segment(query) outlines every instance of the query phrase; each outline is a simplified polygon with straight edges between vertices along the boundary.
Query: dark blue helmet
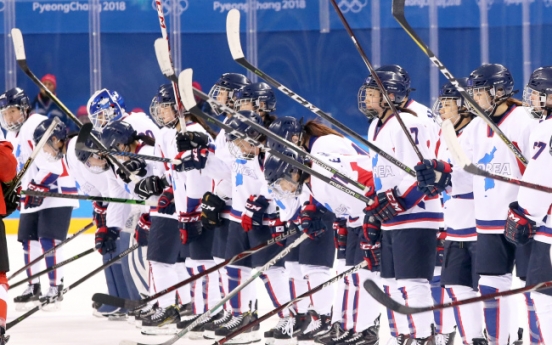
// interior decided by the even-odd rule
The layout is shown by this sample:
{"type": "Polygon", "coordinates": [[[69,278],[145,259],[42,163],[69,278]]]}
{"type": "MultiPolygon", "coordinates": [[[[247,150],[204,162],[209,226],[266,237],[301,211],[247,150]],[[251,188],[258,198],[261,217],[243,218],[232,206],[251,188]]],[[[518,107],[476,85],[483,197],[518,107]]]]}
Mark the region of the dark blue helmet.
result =
{"type": "Polygon", "coordinates": [[[523,101],[526,108],[535,119],[540,119],[549,114],[552,110],[552,104],[551,100],[548,100],[548,96],[552,95],[552,66],[547,66],[545,67],[541,67],[535,70],[531,75],[528,83],[524,89],[523,96],[523,101]]]}
{"type": "Polygon", "coordinates": [[[159,127],[164,127],[173,128],[177,125],[178,121],[178,107],[174,93],[174,89],[172,84],[162,84],[159,88],[150,105],[150,114],[155,121],[159,127]],[[166,123],[164,121],[162,117],[160,117],[159,110],[160,107],[170,107],[173,111],[174,115],[174,119],[166,123]]]}
{"type": "MultiPolygon", "coordinates": [[[[250,144],[244,142],[244,140],[235,140],[239,138],[230,133],[226,132],[226,139],[228,143],[228,148],[231,154],[237,158],[248,159],[253,159],[256,154],[256,149],[250,144]]],[[[233,129],[244,134],[249,138],[259,141],[263,135],[247,123],[241,121],[234,116],[233,116],[227,124],[233,129]]],[[[262,126],[263,125],[263,121],[259,114],[253,111],[240,111],[239,114],[245,116],[256,123],[262,126]]]]}
{"type": "MultiPolygon", "coordinates": [[[[301,141],[304,131],[302,121],[290,116],[284,116],[274,120],[268,129],[278,136],[296,144],[300,145],[301,141]]],[[[266,144],[270,149],[274,149],[280,152],[287,147],[280,144],[269,137],[266,144]]]]}
{"type": "Polygon", "coordinates": [[[109,150],[120,151],[119,145],[123,145],[127,146],[137,140],[137,133],[129,123],[122,121],[116,121],[107,125],[103,130],[101,136],[101,140],[104,146],[109,150]]]}
{"type": "MultiPolygon", "coordinates": [[[[469,114],[469,112],[463,97],[457,89],[453,84],[449,82],[444,85],[439,92],[439,96],[433,107],[432,112],[436,115],[434,119],[440,126],[442,121],[441,117],[442,113],[441,114],[441,109],[445,108],[445,112],[448,108],[444,106],[448,105],[444,102],[449,100],[457,102],[456,103],[459,115],[469,114]]],[[[462,88],[467,88],[468,77],[456,79],[462,88]]]]}
{"type": "Polygon", "coordinates": [[[24,90],[20,88],[16,87],[5,92],[4,94],[0,95],[0,123],[2,127],[9,131],[17,132],[21,127],[26,120],[27,119],[31,104],[29,99],[24,90]],[[21,114],[18,120],[10,119],[10,122],[6,121],[4,111],[10,107],[15,107],[19,109],[21,114]]]}
{"type": "Polygon", "coordinates": [[[412,91],[411,86],[411,79],[408,73],[405,69],[398,65],[394,64],[390,65],[388,65],[382,66],[376,69],[376,71],[387,71],[394,72],[402,76],[403,77],[405,82],[407,83],[409,91],[412,91]]]}
{"type": "MultiPolygon", "coordinates": [[[[237,73],[224,73],[217,81],[211,89],[209,93],[209,97],[214,99],[220,102],[223,102],[225,106],[233,107],[233,103],[236,95],[236,91],[237,91],[247,85],[251,84],[250,80],[244,75],[237,73]],[[225,100],[222,95],[221,91],[225,91],[225,100]]],[[[213,111],[217,114],[221,114],[222,112],[218,107],[212,106],[213,111]]]]}
{"type": "MultiPolygon", "coordinates": [[[[75,153],[78,160],[85,165],[86,168],[93,173],[100,173],[107,170],[108,168],[107,160],[91,152],[75,148],[75,153]]],[[[99,149],[94,143],[92,139],[89,137],[85,143],[85,147],[92,149],[99,149]]],[[[100,140],[101,137],[101,133],[93,129],[90,133],[100,140]]]]}
{"type": "MultiPolygon", "coordinates": [[[[406,82],[404,77],[398,73],[391,71],[376,71],[376,72],[388,94],[394,94],[393,104],[396,106],[400,106],[407,97],[409,93],[409,83],[406,82]]],[[[359,110],[371,119],[377,116],[377,111],[375,111],[366,107],[366,89],[372,89],[379,90],[379,87],[373,78],[369,76],[359,90],[358,95],[358,104],[359,110]]],[[[383,108],[388,107],[388,103],[384,102],[383,96],[380,96],[380,103],[383,108]]]]}
{"type": "Polygon", "coordinates": [[[501,98],[507,98],[513,94],[514,80],[509,70],[501,64],[484,64],[471,73],[468,80],[468,87],[470,90],[476,88],[485,88],[490,90],[490,94],[493,98],[497,96],[497,91],[502,91],[501,98]]]}
{"type": "Polygon", "coordinates": [[[242,106],[245,102],[252,102],[254,111],[262,111],[266,113],[273,112],[276,108],[276,98],[274,92],[270,86],[267,83],[262,82],[250,84],[245,86],[237,92],[235,104],[236,110],[240,110],[242,106]]]}
{"type": "MultiPolygon", "coordinates": [[[[274,155],[270,155],[265,161],[264,166],[264,175],[270,190],[279,199],[284,199],[300,195],[302,184],[305,178],[303,171],[274,155]]],[[[297,153],[289,149],[283,149],[281,153],[302,164],[306,164],[303,158],[297,155],[297,153]]]]}
{"type": "MultiPolygon", "coordinates": [[[[63,142],[67,140],[67,130],[66,126],[63,122],[59,121],[55,126],[53,131],[49,138],[47,139],[45,147],[48,146],[48,148],[44,150],[49,161],[55,161],[61,159],[63,156],[62,150],[55,147],[54,143],[59,141],[63,142]]],[[[54,120],[49,118],[39,124],[35,129],[33,133],[33,139],[35,147],[44,135],[49,126],[51,125],[54,120]]]]}

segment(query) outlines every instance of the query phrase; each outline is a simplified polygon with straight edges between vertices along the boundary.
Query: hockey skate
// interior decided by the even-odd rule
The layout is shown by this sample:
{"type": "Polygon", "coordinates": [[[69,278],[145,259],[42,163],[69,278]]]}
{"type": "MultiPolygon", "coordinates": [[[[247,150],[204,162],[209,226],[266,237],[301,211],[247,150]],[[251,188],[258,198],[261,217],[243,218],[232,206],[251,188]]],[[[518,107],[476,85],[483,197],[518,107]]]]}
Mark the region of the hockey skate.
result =
{"type": "Polygon", "coordinates": [[[197,340],[204,339],[204,333],[207,327],[208,326],[212,324],[217,320],[225,317],[224,316],[225,311],[221,310],[220,312],[210,317],[192,328],[188,333],[188,338],[193,340],[197,340]]]}
{"type": "Polygon", "coordinates": [[[264,332],[264,337],[265,345],[273,345],[274,343],[274,333],[281,330],[284,326],[286,326],[288,321],[288,317],[284,317],[286,318],[279,318],[279,320],[275,327],[269,330],[264,332]]]}
{"type": "Polygon", "coordinates": [[[108,316],[108,321],[126,321],[128,318],[128,311],[125,309],[120,309],[108,316]]]}
{"type": "Polygon", "coordinates": [[[176,323],[179,319],[179,311],[177,306],[172,305],[165,308],[161,308],[156,309],[154,313],[148,317],[142,320],[142,324],[141,333],[144,335],[159,335],[176,334],[176,323]]]}
{"type": "Polygon", "coordinates": [[[446,334],[442,334],[440,333],[435,335],[435,344],[438,345],[454,345],[455,338],[456,332],[456,328],[453,332],[446,334]]]}
{"type": "Polygon", "coordinates": [[[286,323],[281,327],[275,329],[273,334],[274,340],[274,345],[292,345],[297,344],[297,338],[301,331],[305,322],[307,318],[305,314],[299,314],[295,315],[292,315],[286,318],[286,323]]]}
{"type": "Polygon", "coordinates": [[[518,328],[518,333],[517,331],[518,339],[512,342],[513,345],[523,345],[523,328],[518,328]]]}
{"type": "Polygon", "coordinates": [[[340,322],[336,322],[331,326],[330,330],[318,336],[314,339],[315,344],[334,345],[342,342],[351,337],[354,333],[350,330],[344,330],[342,327],[340,322]]]}
{"type": "Polygon", "coordinates": [[[331,326],[331,315],[320,315],[314,311],[310,310],[306,318],[300,333],[297,337],[297,345],[307,345],[314,344],[314,338],[330,330],[331,326]]]}
{"type": "Polygon", "coordinates": [[[387,345],[404,345],[408,344],[410,345],[410,335],[408,334],[401,334],[396,337],[390,337],[388,340],[387,345]]]}
{"type": "Polygon", "coordinates": [[[21,295],[14,298],[15,307],[16,311],[26,311],[31,309],[40,303],[41,291],[41,287],[39,283],[35,284],[30,284],[24,291],[21,295]]]}
{"type": "MultiPolygon", "coordinates": [[[[234,316],[226,323],[221,327],[215,330],[215,340],[219,340],[230,334],[234,331],[251,322],[253,316],[251,312],[247,312],[238,316],[234,316]]],[[[251,329],[247,330],[226,342],[226,344],[248,344],[252,342],[251,338],[251,329]]]]}
{"type": "MultiPolygon", "coordinates": [[[[218,318],[216,318],[210,322],[203,325],[203,338],[206,339],[215,339],[215,330],[222,326],[223,325],[231,319],[232,315],[232,313],[225,310],[222,311],[222,316],[218,318]]],[[[221,313],[217,314],[218,315],[221,313]]]]}
{"type": "Polygon", "coordinates": [[[121,308],[113,306],[101,304],[97,305],[93,305],[93,316],[100,318],[106,318],[110,315],[120,310],[121,308]]]}
{"type": "Polygon", "coordinates": [[[409,344],[410,345],[435,345],[435,338],[432,334],[431,336],[424,338],[411,338],[409,344]]]}
{"type": "Polygon", "coordinates": [[[352,334],[347,338],[339,342],[336,342],[336,345],[378,345],[379,341],[380,315],[374,320],[374,325],[363,331],[352,334]]]}
{"type": "Polygon", "coordinates": [[[488,340],[484,338],[473,338],[472,341],[472,345],[488,345],[488,340]]]}
{"type": "Polygon", "coordinates": [[[55,311],[61,309],[61,303],[63,300],[63,295],[62,293],[63,289],[63,285],[56,286],[50,286],[48,291],[46,294],[39,298],[40,303],[45,303],[43,302],[50,301],[41,308],[44,311],[55,311]]]}
{"type": "Polygon", "coordinates": [[[156,303],[153,305],[148,305],[141,309],[134,311],[134,324],[136,328],[141,328],[143,320],[150,317],[150,316],[154,314],[156,309],[158,308],[158,304],[156,303]]]}
{"type": "Polygon", "coordinates": [[[0,326],[0,345],[3,345],[7,344],[10,338],[10,336],[6,335],[5,332],[6,332],[5,328],[0,326]]]}

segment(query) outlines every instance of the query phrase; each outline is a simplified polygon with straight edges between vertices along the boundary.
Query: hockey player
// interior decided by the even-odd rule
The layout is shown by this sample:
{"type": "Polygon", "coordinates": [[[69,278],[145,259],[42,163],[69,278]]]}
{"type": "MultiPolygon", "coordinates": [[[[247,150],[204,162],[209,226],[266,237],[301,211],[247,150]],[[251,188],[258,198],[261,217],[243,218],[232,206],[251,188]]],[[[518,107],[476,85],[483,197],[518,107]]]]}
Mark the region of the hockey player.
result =
{"type": "MultiPolygon", "coordinates": [[[[437,160],[426,160],[415,167],[417,172],[418,186],[430,197],[443,191],[443,198],[446,232],[441,234],[446,235],[443,249],[440,255],[442,267],[440,285],[445,287],[450,298],[455,301],[478,296],[478,283],[479,277],[475,270],[476,246],[477,235],[475,225],[475,219],[473,195],[473,176],[462,169],[452,169],[452,158],[448,150],[445,140],[442,136],[438,146],[437,160]],[[435,176],[441,173],[440,177],[437,182],[435,176]]],[[[432,111],[439,116],[439,121],[450,120],[453,124],[460,142],[473,135],[470,123],[474,117],[468,110],[462,96],[451,83],[447,83],[441,89],[439,97],[432,111]]],[[[486,345],[487,341],[483,333],[483,308],[481,303],[475,303],[455,307],[454,313],[460,334],[465,345],[474,344],[486,345]]],[[[446,332],[442,336],[448,336],[444,343],[453,343],[455,335],[446,332]]],[[[460,78],[459,82],[461,86],[466,87],[468,78],[460,78]]],[[[436,302],[442,304],[443,300],[436,302]]]]}
{"type": "MultiPolygon", "coordinates": [[[[551,205],[552,201],[551,194],[525,188],[520,188],[518,194],[517,201],[510,203],[505,228],[506,238],[519,246],[531,242],[531,252],[527,270],[526,284],[531,285],[552,280],[552,267],[550,254],[552,227],[551,205]]],[[[544,172],[548,170],[552,164],[552,147],[550,147],[552,122],[550,120],[552,112],[552,66],[538,68],[533,72],[524,90],[523,101],[528,106],[532,116],[541,119],[541,123],[533,129],[529,139],[530,149],[530,158],[522,180],[550,187],[550,183],[544,172]]],[[[531,293],[540,327],[540,341],[544,344],[552,343],[552,330],[549,326],[552,321],[552,294],[550,289],[543,289],[531,293]]],[[[531,335],[535,331],[531,330],[531,335]]]]}
{"type": "MultiPolygon", "coordinates": [[[[433,278],[436,255],[436,242],[437,231],[443,219],[440,201],[437,196],[429,198],[416,189],[416,179],[397,168],[378,155],[372,157],[375,187],[377,194],[372,205],[365,207],[365,227],[373,227],[372,217],[381,222],[383,236],[381,258],[381,277],[385,279],[386,291],[395,299],[412,306],[426,306],[432,304],[429,281],[433,278]]],[[[368,140],[372,142],[386,152],[391,153],[399,160],[409,166],[414,166],[417,162],[416,155],[388,104],[384,100],[373,78],[369,78],[359,91],[359,106],[362,112],[372,120],[368,133],[368,140]]],[[[434,154],[428,148],[427,143],[429,139],[426,127],[407,110],[400,108],[409,89],[408,85],[399,73],[378,70],[377,74],[389,94],[390,98],[401,113],[401,117],[423,157],[433,160],[434,154]]],[[[427,313],[408,316],[411,339],[418,344],[424,344],[432,340],[431,333],[432,315],[427,313]]],[[[390,324],[394,325],[393,314],[389,312],[390,324]]]]}
{"type": "MultiPolygon", "coordinates": [[[[78,201],[65,199],[26,196],[22,203],[18,234],[18,241],[23,244],[25,263],[28,263],[66,238],[73,208],[78,206],[78,201]]],[[[23,90],[19,88],[14,88],[5,92],[0,98],[0,122],[3,128],[7,130],[7,138],[14,147],[14,153],[21,167],[30,155],[36,143],[33,138],[33,134],[37,126],[47,119],[43,115],[29,114],[29,99],[23,90]]],[[[76,193],[75,181],[68,174],[65,164],[60,160],[51,160],[43,150],[37,156],[33,164],[23,179],[21,184],[23,188],[45,192],[76,193]]],[[[25,310],[30,302],[38,302],[41,295],[40,279],[36,278],[30,281],[26,290],[19,296],[14,299],[17,310],[25,310]]],[[[62,290],[63,280],[63,269],[59,268],[49,273],[50,287],[44,298],[56,296],[62,290]]],[[[53,254],[46,257],[46,266],[49,267],[62,260],[62,250],[56,250],[53,254]]],[[[39,262],[26,271],[29,276],[41,270],[42,262],[39,262]]],[[[63,298],[59,298],[55,304],[48,305],[48,309],[56,309],[63,298]]]]}
{"type": "Polygon", "coordinates": [[[12,193],[7,194],[10,185],[14,184],[13,180],[16,176],[17,162],[13,154],[13,147],[9,141],[5,141],[2,134],[0,137],[0,166],[2,166],[0,174],[1,195],[0,204],[0,345],[4,345],[8,342],[9,337],[6,333],[6,326],[8,303],[8,292],[9,286],[6,274],[9,270],[9,261],[5,227],[3,219],[15,211],[19,205],[19,194],[16,187],[12,193]]]}
{"type": "MultiPolygon", "coordinates": [[[[310,288],[319,285],[331,278],[330,270],[335,253],[333,242],[340,248],[342,242],[347,242],[347,264],[348,268],[363,261],[361,242],[368,248],[371,244],[364,240],[362,225],[364,204],[357,199],[346,196],[335,198],[335,189],[319,179],[311,178],[310,185],[311,198],[306,198],[306,203],[301,202],[300,218],[303,231],[312,234],[324,229],[326,231],[312,241],[301,244],[299,254],[300,269],[310,288]],[[335,238],[330,228],[336,228],[335,238]],[[346,220],[341,222],[335,218],[346,220]]],[[[353,327],[349,330],[340,332],[341,337],[334,332],[325,333],[330,330],[332,319],[331,312],[333,290],[325,289],[313,295],[312,299],[314,311],[309,311],[310,317],[297,336],[299,343],[312,342],[315,338],[317,343],[332,344],[374,344],[378,342],[378,328],[379,309],[377,304],[359,284],[368,278],[377,279],[377,256],[368,255],[367,259],[371,270],[363,270],[352,276],[357,312],[353,314],[353,327]],[[364,306],[362,312],[358,309],[360,305],[364,306]]],[[[368,157],[358,153],[354,145],[332,129],[313,121],[309,121],[304,125],[289,116],[275,121],[271,126],[274,132],[290,141],[295,142],[316,157],[356,180],[368,186],[372,186],[369,191],[373,189],[368,157]]],[[[285,200],[303,190],[308,190],[305,183],[307,176],[297,169],[271,155],[267,160],[265,166],[265,177],[276,199],[285,200]]],[[[267,145],[285,153],[290,151],[281,145],[268,140],[267,145]]],[[[322,172],[326,171],[313,163],[313,169],[322,172]]],[[[277,334],[274,339],[283,338],[277,334]]],[[[293,157],[294,153],[286,153],[293,157]]]]}
{"type": "Polygon", "coordinates": [[[270,86],[262,81],[258,83],[253,83],[245,86],[236,93],[235,106],[235,111],[249,110],[257,112],[263,120],[264,126],[267,127],[277,118],[273,113],[276,108],[276,98],[274,92],[270,86]]]}
{"type": "MultiPolygon", "coordinates": [[[[530,244],[518,247],[507,241],[504,235],[504,227],[509,204],[516,199],[519,187],[475,175],[473,182],[473,187],[477,237],[477,246],[486,250],[479,251],[476,257],[476,271],[480,274],[479,287],[482,295],[510,289],[512,280],[512,272],[515,262],[517,275],[524,280],[530,251],[530,244]]],[[[530,157],[529,132],[538,123],[528,120],[520,102],[512,98],[514,91],[514,81],[508,69],[499,64],[484,64],[471,73],[468,80],[468,91],[477,103],[515,146],[519,148],[525,157],[530,157]]],[[[499,137],[479,117],[472,121],[472,134],[461,143],[471,161],[489,171],[520,180],[525,169],[499,137]]],[[[512,318],[516,314],[510,298],[484,302],[485,320],[489,343],[493,344],[504,345],[517,340],[512,318]]]]}

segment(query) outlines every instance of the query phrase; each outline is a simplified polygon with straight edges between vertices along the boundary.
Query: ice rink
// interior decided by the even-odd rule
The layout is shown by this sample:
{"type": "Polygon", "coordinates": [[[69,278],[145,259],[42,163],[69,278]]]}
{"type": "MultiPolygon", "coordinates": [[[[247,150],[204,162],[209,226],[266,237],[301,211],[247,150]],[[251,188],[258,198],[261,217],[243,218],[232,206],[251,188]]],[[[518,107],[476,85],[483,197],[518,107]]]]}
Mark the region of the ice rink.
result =
{"type": "MultiPolygon", "coordinates": [[[[92,304],[91,297],[94,293],[107,291],[104,274],[100,272],[73,290],[69,291],[65,297],[60,310],[53,312],[39,311],[7,331],[10,336],[10,345],[59,345],[92,344],[97,345],[118,344],[123,340],[131,340],[143,342],[149,344],[160,344],[171,336],[142,336],[139,330],[125,321],[110,321],[92,316],[92,304]]],[[[95,252],[66,266],[65,267],[65,284],[69,285],[73,282],[102,264],[101,256],[95,252]]],[[[65,246],[65,258],[75,255],[93,246],[94,242],[93,234],[85,234],[80,236],[65,246]]],[[[8,240],[8,247],[10,251],[10,266],[13,272],[23,266],[23,258],[21,245],[16,241],[15,235],[9,235],[8,240]]],[[[259,316],[273,308],[264,287],[259,279],[256,284],[259,298],[259,316]]],[[[527,314],[522,296],[515,296],[519,308],[517,314],[521,325],[526,328],[526,320],[527,314]]],[[[383,314],[380,332],[380,344],[385,345],[389,337],[389,330],[385,314],[383,314]]],[[[181,339],[175,344],[194,344],[203,345],[212,344],[212,341],[194,341],[187,339],[181,339]]],[[[8,322],[23,313],[16,311],[12,302],[8,312],[8,322]]],[[[271,319],[261,324],[261,332],[276,325],[276,319],[271,319]]],[[[10,301],[24,290],[26,286],[21,286],[9,291],[10,301]]],[[[48,280],[46,276],[41,279],[43,293],[48,290],[48,280]]],[[[24,278],[25,274],[21,273],[13,279],[12,283],[24,278]]],[[[457,333],[455,345],[461,345],[460,337],[457,333]]],[[[528,344],[526,329],[524,344],[528,344]]],[[[516,280],[516,286],[521,286],[520,282],[516,280]]]]}

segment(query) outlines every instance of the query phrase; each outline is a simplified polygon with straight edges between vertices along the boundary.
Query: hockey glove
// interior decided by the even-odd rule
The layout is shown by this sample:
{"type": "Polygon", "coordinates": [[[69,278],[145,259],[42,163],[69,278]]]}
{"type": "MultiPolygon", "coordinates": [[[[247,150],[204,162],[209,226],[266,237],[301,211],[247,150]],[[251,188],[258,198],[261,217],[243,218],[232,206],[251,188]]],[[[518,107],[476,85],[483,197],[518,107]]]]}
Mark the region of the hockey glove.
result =
{"type": "Polygon", "coordinates": [[[157,209],[159,213],[171,215],[175,213],[174,193],[172,187],[165,189],[158,200],[158,204],[157,209]]]}
{"type": "Polygon", "coordinates": [[[300,221],[303,232],[307,234],[311,240],[315,239],[317,233],[325,228],[322,220],[322,216],[325,211],[325,209],[317,207],[313,204],[307,201],[304,205],[300,212],[300,221]]]}
{"type": "Polygon", "coordinates": [[[21,187],[19,184],[13,191],[13,192],[6,196],[7,191],[10,187],[6,184],[0,182],[2,189],[6,210],[6,215],[0,215],[0,219],[6,217],[10,215],[19,208],[20,202],[20,197],[21,187]]]}
{"type": "Polygon", "coordinates": [[[148,246],[148,241],[151,224],[150,216],[149,213],[142,213],[139,219],[135,229],[134,237],[139,246],[148,246]]]}
{"type": "MultiPolygon", "coordinates": [[[[143,159],[130,158],[129,160],[122,163],[129,171],[129,172],[137,175],[141,177],[146,176],[147,172],[146,167],[146,163],[143,159]]],[[[119,177],[126,183],[131,183],[130,177],[125,174],[119,167],[116,172],[119,177]]]]}
{"type": "Polygon", "coordinates": [[[106,227],[107,225],[106,217],[107,211],[107,204],[104,205],[102,202],[97,201],[93,201],[92,203],[93,209],[93,221],[96,227],[97,228],[106,227]]]}
{"type": "Polygon", "coordinates": [[[134,191],[140,198],[145,199],[149,198],[150,196],[154,195],[158,196],[162,194],[164,188],[170,186],[165,177],[160,177],[151,175],[145,178],[136,183],[134,191]]]}
{"type": "Polygon", "coordinates": [[[191,132],[189,131],[184,133],[179,132],[176,136],[176,143],[178,152],[182,152],[187,151],[194,149],[201,148],[207,148],[209,143],[209,139],[208,135],[200,132],[191,132]]]}
{"type": "Polygon", "coordinates": [[[180,237],[182,244],[186,244],[192,242],[196,239],[202,234],[201,213],[197,212],[188,213],[180,212],[179,219],[179,223],[180,237]]]}
{"type": "MultiPolygon", "coordinates": [[[[285,223],[281,221],[279,214],[280,213],[276,213],[272,214],[269,214],[268,217],[269,218],[268,223],[272,238],[276,238],[285,232],[285,223]]],[[[277,240],[276,244],[282,247],[284,247],[285,244],[277,240]]]]}
{"type": "Polygon", "coordinates": [[[335,247],[338,251],[343,253],[346,251],[347,245],[347,239],[348,231],[346,226],[347,222],[346,219],[342,218],[341,219],[337,219],[333,224],[334,234],[334,241],[335,247]]]}
{"type": "Polygon", "coordinates": [[[398,214],[405,211],[406,209],[404,202],[401,198],[397,196],[394,189],[390,189],[384,192],[380,192],[374,200],[373,204],[368,206],[364,209],[365,217],[368,216],[368,217],[372,216],[376,219],[381,222],[385,222],[390,220],[398,214]]]}
{"type": "Polygon", "coordinates": [[[268,200],[263,196],[251,195],[246,202],[245,210],[242,214],[241,222],[243,229],[247,232],[251,230],[256,230],[262,226],[263,216],[265,211],[269,205],[268,200]]]}
{"type": "Polygon", "coordinates": [[[210,192],[206,192],[202,197],[201,210],[202,208],[201,216],[201,220],[202,224],[205,229],[212,230],[216,227],[222,225],[222,219],[220,215],[224,209],[226,205],[225,201],[220,198],[216,195],[210,192]]]}
{"type": "Polygon", "coordinates": [[[440,229],[437,234],[437,244],[436,249],[437,247],[436,266],[438,267],[443,265],[444,261],[444,245],[447,235],[446,231],[442,229],[440,229]]]}
{"type": "Polygon", "coordinates": [[[365,216],[364,221],[362,226],[363,230],[363,234],[364,238],[367,242],[374,243],[381,241],[382,235],[381,227],[381,223],[376,219],[372,216],[365,216]]]}
{"type": "Polygon", "coordinates": [[[379,270],[379,268],[381,261],[381,240],[374,243],[364,241],[360,241],[360,247],[362,251],[363,249],[364,255],[364,259],[367,264],[367,268],[371,271],[375,271],[379,270]]]}
{"type": "MultiPolygon", "coordinates": [[[[24,201],[24,207],[25,209],[38,207],[42,205],[44,198],[45,197],[26,195],[24,201]]],[[[49,192],[49,187],[44,185],[36,184],[33,179],[27,187],[29,190],[41,192],[49,192]]]]}
{"type": "Polygon", "coordinates": [[[505,227],[505,236],[508,241],[517,245],[523,245],[529,242],[533,238],[536,231],[536,223],[527,217],[519,206],[518,202],[512,202],[509,206],[508,214],[505,227]]]}
{"type": "Polygon", "coordinates": [[[452,165],[444,161],[432,159],[434,160],[424,160],[423,163],[419,162],[415,167],[418,184],[417,188],[428,196],[434,196],[440,193],[446,189],[446,187],[451,185],[451,179],[452,165]]]}
{"type": "Polygon", "coordinates": [[[187,151],[181,152],[174,158],[181,160],[181,164],[173,165],[173,169],[178,172],[194,170],[199,170],[204,169],[206,164],[209,152],[208,148],[199,148],[187,151]]]}
{"type": "Polygon", "coordinates": [[[112,252],[116,251],[116,241],[119,236],[120,230],[114,227],[102,227],[98,228],[95,234],[95,248],[99,253],[103,255],[112,252]]]}

